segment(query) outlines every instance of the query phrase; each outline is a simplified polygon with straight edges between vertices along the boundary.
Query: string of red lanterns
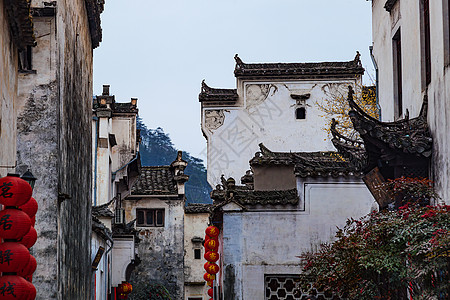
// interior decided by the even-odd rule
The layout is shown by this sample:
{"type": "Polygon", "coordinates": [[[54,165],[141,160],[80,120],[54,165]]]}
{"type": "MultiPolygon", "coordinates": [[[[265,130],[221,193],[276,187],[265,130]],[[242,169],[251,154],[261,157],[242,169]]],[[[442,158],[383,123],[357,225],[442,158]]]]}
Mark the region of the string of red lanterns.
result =
{"type": "Polygon", "coordinates": [[[37,265],[36,259],[30,254],[29,250],[35,243],[37,239],[37,234],[34,228],[35,217],[38,207],[36,200],[32,197],[32,188],[28,182],[16,176],[9,175],[0,179],[0,203],[6,208],[0,212],[0,237],[2,241],[0,244],[0,272],[2,272],[0,279],[0,299],[15,299],[34,300],[36,297],[36,290],[32,282],[32,274],[35,272],[37,265]]]}
{"type": "Polygon", "coordinates": [[[219,229],[214,226],[208,226],[205,231],[206,236],[205,237],[205,241],[204,245],[205,251],[204,258],[208,261],[204,264],[204,268],[206,272],[203,277],[207,283],[210,288],[207,292],[208,296],[211,296],[210,300],[213,300],[214,291],[213,287],[213,283],[216,275],[220,269],[216,263],[219,259],[219,255],[218,251],[219,243],[218,239],[219,233],[219,229]]]}

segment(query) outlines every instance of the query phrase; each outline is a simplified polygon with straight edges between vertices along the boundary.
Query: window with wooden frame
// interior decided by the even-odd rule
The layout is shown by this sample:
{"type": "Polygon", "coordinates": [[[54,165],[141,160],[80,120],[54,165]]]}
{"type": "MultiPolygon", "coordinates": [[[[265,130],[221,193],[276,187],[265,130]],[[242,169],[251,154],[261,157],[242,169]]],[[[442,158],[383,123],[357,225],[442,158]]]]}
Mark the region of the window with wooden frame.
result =
{"type": "Polygon", "coordinates": [[[165,210],[163,209],[138,209],[136,210],[137,220],[137,226],[148,227],[164,227],[164,218],[165,210]]]}
{"type": "Polygon", "coordinates": [[[401,117],[403,113],[402,96],[402,58],[401,43],[401,39],[400,28],[399,28],[393,38],[393,43],[392,41],[393,49],[393,57],[394,93],[394,110],[395,120],[401,117]]]}

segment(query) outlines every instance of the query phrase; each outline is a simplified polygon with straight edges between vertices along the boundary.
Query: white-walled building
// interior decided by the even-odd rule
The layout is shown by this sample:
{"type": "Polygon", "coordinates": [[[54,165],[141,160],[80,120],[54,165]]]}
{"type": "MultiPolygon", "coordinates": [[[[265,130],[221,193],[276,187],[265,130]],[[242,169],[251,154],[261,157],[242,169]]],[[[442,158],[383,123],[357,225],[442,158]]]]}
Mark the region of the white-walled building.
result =
{"type": "Polygon", "coordinates": [[[403,117],[408,109],[410,117],[419,115],[424,97],[428,95],[428,123],[433,139],[433,153],[431,161],[431,177],[439,194],[448,203],[450,196],[450,179],[449,175],[450,161],[450,139],[449,135],[450,125],[448,114],[450,110],[450,77],[448,73],[450,62],[450,39],[449,2],[445,0],[372,0],[373,53],[378,67],[378,89],[383,121],[393,121],[403,117]]]}
{"type": "Polygon", "coordinates": [[[104,85],[102,94],[95,97],[93,101],[92,140],[93,184],[92,195],[93,232],[91,250],[93,262],[99,254],[100,261],[96,261],[97,266],[93,266],[94,270],[94,291],[96,299],[107,300],[110,294],[114,295],[119,284],[128,281],[135,258],[135,247],[136,237],[133,229],[125,223],[122,206],[122,199],[130,194],[132,186],[136,181],[140,173],[139,138],[136,127],[136,120],[138,112],[137,105],[137,99],[133,98],[127,103],[120,103],[115,101],[115,96],[110,94],[109,85],[104,85]]]}
{"type": "Polygon", "coordinates": [[[358,54],[354,60],[345,62],[250,64],[243,63],[236,55],[235,75],[237,79],[237,89],[220,89],[210,88],[203,82],[199,99],[202,104],[202,129],[208,143],[208,182],[216,187],[212,193],[213,203],[210,223],[221,229],[219,251],[221,255],[219,262],[220,270],[215,282],[215,292],[219,299],[299,299],[315,293],[322,299],[333,299],[334,295],[299,286],[296,279],[302,271],[301,262],[298,257],[303,252],[317,249],[321,243],[330,242],[335,237],[336,226],[343,227],[349,217],[358,218],[379,208],[363,182],[362,161],[346,159],[334,152],[334,146],[324,129],[327,125],[320,106],[336,92],[347,91],[347,86],[360,86],[363,70],[358,54]],[[236,186],[234,178],[241,178],[242,186],[236,186]]]}
{"type": "Polygon", "coordinates": [[[335,149],[323,128],[325,124],[319,105],[327,97],[331,97],[333,92],[349,85],[360,85],[364,71],[358,53],[354,60],[342,62],[296,63],[245,63],[236,55],[235,75],[237,83],[237,89],[223,89],[211,88],[203,81],[199,100],[202,105],[202,130],[207,142],[207,178],[210,185],[214,187],[219,181],[222,174],[226,177],[240,178],[248,168],[248,162],[258,149],[258,144],[263,143],[273,151],[322,151],[335,149]]]}

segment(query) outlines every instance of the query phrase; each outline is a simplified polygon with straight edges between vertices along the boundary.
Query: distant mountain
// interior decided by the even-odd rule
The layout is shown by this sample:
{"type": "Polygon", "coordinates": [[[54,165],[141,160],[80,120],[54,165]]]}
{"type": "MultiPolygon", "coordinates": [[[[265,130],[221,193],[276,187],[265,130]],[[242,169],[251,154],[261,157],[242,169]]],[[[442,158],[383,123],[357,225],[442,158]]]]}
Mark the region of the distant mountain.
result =
{"type": "MultiPolygon", "coordinates": [[[[169,165],[176,159],[178,150],[175,148],[168,134],[160,127],[153,129],[148,129],[141,119],[138,116],[137,124],[137,128],[140,129],[141,140],[140,147],[140,151],[141,161],[143,166],[148,166],[169,165]]],[[[202,160],[192,156],[183,150],[183,159],[188,162],[188,164],[185,170],[185,174],[189,175],[189,179],[185,185],[186,191],[187,203],[212,203],[210,196],[211,188],[207,182],[206,171],[202,160]]]]}

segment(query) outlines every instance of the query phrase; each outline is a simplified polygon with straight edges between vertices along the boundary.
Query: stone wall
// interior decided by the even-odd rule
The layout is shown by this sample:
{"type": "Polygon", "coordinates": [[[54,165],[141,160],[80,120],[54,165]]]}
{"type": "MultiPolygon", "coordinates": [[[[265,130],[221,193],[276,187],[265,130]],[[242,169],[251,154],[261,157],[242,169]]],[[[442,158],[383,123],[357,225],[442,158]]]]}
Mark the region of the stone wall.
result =
{"type": "Polygon", "coordinates": [[[131,199],[123,201],[123,207],[126,213],[126,220],[134,220],[136,217],[136,208],[156,208],[165,210],[165,216],[164,227],[135,227],[139,231],[139,237],[141,240],[138,246],[138,252],[141,262],[132,273],[131,282],[144,281],[148,283],[156,283],[164,285],[171,294],[172,299],[183,299],[184,277],[184,240],[183,236],[184,218],[184,200],[167,200],[155,198],[144,198],[140,200],[131,199]]]}
{"type": "Polygon", "coordinates": [[[90,251],[91,227],[91,122],[92,84],[92,46],[85,4],[83,0],[61,0],[57,2],[56,16],[34,17],[36,29],[37,47],[33,49],[33,68],[37,73],[23,74],[20,79],[19,92],[20,101],[18,111],[18,169],[21,173],[29,167],[38,180],[33,194],[39,204],[39,210],[36,217],[36,227],[38,234],[38,241],[32,249],[39,265],[33,280],[38,292],[37,299],[90,299],[91,289],[91,255],[90,251]]]}
{"type": "Polygon", "coordinates": [[[2,61],[0,65],[0,142],[0,177],[6,176],[7,172],[13,172],[16,159],[16,115],[17,87],[17,74],[18,64],[17,49],[14,45],[10,35],[10,31],[8,21],[4,4],[4,0],[0,0],[0,53],[2,61]]]}

